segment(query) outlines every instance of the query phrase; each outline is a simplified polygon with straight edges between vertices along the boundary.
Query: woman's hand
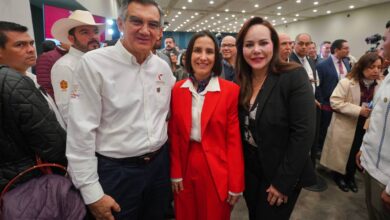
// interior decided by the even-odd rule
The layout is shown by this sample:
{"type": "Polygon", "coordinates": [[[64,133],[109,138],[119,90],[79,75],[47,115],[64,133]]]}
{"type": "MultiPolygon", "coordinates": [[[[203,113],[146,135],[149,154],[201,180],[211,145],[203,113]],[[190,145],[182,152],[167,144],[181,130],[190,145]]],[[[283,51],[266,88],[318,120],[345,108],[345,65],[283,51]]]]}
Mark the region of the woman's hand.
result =
{"type": "Polygon", "coordinates": [[[371,110],[372,109],[367,108],[369,107],[363,106],[361,108],[360,115],[367,118],[370,114],[371,110]]]}
{"type": "Polygon", "coordinates": [[[227,200],[228,203],[232,206],[234,205],[239,201],[240,195],[230,195],[229,193],[227,200]]]}
{"type": "Polygon", "coordinates": [[[179,193],[179,192],[184,190],[183,183],[182,179],[181,181],[174,182],[173,180],[172,185],[172,191],[175,193],[179,193]]]}
{"type": "Polygon", "coordinates": [[[356,154],[355,159],[356,164],[360,170],[361,171],[365,170],[364,169],[361,165],[361,160],[360,160],[362,152],[363,151],[360,151],[356,154]]]}
{"type": "Polygon", "coordinates": [[[279,192],[276,188],[271,185],[270,186],[270,187],[265,191],[269,193],[268,194],[267,200],[271,206],[275,205],[279,206],[283,203],[287,203],[288,199],[288,197],[279,192]]]}

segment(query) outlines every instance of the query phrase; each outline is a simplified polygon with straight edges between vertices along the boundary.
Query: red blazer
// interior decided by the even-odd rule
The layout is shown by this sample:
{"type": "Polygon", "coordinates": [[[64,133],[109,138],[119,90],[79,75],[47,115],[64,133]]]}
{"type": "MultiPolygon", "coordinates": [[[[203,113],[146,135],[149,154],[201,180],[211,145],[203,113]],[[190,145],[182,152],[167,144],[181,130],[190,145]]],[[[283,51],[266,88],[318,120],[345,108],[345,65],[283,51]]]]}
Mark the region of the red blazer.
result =
{"type": "MultiPolygon", "coordinates": [[[[211,173],[213,179],[218,191],[219,196],[222,201],[226,200],[228,195],[228,191],[236,193],[244,191],[244,162],[243,158],[241,137],[239,128],[238,109],[239,87],[234,83],[218,78],[221,91],[215,92],[207,92],[205,98],[201,115],[201,142],[211,173]]],[[[172,91],[171,106],[171,117],[169,121],[169,129],[168,131],[171,144],[170,148],[171,168],[171,178],[183,178],[186,171],[188,158],[188,153],[190,142],[191,121],[192,95],[188,88],[181,88],[182,84],[187,80],[183,80],[176,83],[172,91]]]]}

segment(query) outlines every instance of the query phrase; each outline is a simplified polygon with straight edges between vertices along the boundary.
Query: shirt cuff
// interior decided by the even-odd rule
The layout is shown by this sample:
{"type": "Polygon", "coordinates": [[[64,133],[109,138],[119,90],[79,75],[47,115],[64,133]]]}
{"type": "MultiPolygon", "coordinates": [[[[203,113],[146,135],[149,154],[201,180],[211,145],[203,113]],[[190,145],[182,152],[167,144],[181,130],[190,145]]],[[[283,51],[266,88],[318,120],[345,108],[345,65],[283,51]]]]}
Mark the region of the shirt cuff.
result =
{"type": "Polygon", "coordinates": [[[100,199],[104,196],[104,192],[99,182],[97,180],[97,182],[87,185],[86,185],[81,188],[80,189],[81,194],[86,205],[92,204],[100,199]]]}
{"type": "Polygon", "coordinates": [[[386,193],[390,196],[390,182],[389,182],[386,187],[385,189],[386,193]]]}
{"type": "Polygon", "coordinates": [[[171,178],[171,182],[175,183],[183,181],[183,178],[171,178]]]}
{"type": "Polygon", "coordinates": [[[243,193],[242,192],[238,193],[236,193],[229,191],[229,193],[228,191],[229,195],[234,196],[242,196],[243,193]]]}

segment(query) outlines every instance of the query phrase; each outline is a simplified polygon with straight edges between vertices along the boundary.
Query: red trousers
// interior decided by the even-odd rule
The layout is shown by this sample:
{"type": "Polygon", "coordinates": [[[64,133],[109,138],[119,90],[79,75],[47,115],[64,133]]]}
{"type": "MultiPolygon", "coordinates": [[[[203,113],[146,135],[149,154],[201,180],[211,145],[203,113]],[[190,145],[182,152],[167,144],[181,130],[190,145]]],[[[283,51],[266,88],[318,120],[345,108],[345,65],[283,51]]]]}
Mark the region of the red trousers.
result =
{"type": "Polygon", "coordinates": [[[188,155],[188,161],[186,173],[183,178],[183,182],[184,190],[174,195],[175,209],[176,220],[229,220],[232,207],[225,201],[220,200],[215,184],[212,177],[201,143],[191,141],[190,144],[190,151],[188,155]]]}

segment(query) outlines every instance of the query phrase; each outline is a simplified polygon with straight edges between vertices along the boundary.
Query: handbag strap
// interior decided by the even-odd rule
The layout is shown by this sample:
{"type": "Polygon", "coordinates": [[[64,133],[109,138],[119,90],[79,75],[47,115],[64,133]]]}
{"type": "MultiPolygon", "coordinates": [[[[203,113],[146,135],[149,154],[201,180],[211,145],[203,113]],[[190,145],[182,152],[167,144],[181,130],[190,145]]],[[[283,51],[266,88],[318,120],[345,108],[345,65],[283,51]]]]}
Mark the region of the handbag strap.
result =
{"type": "Polygon", "coordinates": [[[37,169],[47,168],[54,167],[58,168],[64,171],[65,172],[65,176],[67,175],[67,171],[65,167],[59,164],[53,163],[40,163],[42,164],[38,164],[23,171],[9,181],[7,185],[5,186],[0,195],[0,207],[2,207],[2,200],[5,194],[6,193],[7,193],[12,185],[13,184],[20,178],[30,172],[37,169]]]}

